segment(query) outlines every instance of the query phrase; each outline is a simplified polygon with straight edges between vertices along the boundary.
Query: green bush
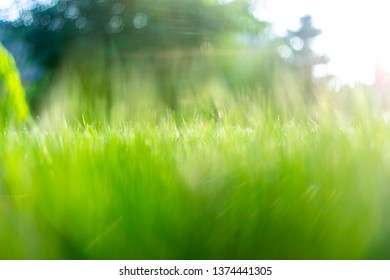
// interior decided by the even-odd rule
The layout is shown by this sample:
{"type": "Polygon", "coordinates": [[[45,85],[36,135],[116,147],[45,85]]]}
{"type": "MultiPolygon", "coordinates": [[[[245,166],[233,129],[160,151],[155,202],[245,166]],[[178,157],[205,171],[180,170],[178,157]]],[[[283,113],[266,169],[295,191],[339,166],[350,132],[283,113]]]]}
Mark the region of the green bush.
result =
{"type": "Polygon", "coordinates": [[[20,78],[19,73],[14,60],[11,54],[0,44],[0,80],[1,84],[0,103],[1,117],[2,121],[9,122],[22,122],[26,121],[29,115],[29,108],[25,100],[25,94],[20,78]]]}

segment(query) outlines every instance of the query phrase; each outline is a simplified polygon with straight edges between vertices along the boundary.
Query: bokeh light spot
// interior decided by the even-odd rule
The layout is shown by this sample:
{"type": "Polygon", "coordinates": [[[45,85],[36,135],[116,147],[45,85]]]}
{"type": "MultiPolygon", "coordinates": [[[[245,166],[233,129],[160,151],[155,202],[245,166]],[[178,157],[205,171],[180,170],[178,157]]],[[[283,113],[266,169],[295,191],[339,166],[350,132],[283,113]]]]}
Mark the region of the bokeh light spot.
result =
{"type": "Polygon", "coordinates": [[[133,20],[133,25],[136,29],[140,29],[144,28],[147,24],[147,15],[143,13],[137,13],[133,20]]]}
{"type": "Polygon", "coordinates": [[[115,3],[112,7],[112,14],[117,15],[121,14],[123,13],[125,9],[125,5],[123,3],[117,2],[119,3],[115,3]]]}
{"type": "Polygon", "coordinates": [[[65,11],[64,16],[69,19],[77,19],[79,17],[80,13],[80,11],[78,7],[73,5],[73,6],[68,7],[65,11]]]}
{"type": "Polygon", "coordinates": [[[87,25],[88,24],[88,20],[84,17],[81,17],[77,19],[75,23],[76,28],[80,29],[84,29],[87,25]]]}
{"type": "Polygon", "coordinates": [[[111,18],[109,22],[109,32],[115,33],[119,33],[123,28],[123,18],[120,16],[116,15],[112,17],[111,18]]]}

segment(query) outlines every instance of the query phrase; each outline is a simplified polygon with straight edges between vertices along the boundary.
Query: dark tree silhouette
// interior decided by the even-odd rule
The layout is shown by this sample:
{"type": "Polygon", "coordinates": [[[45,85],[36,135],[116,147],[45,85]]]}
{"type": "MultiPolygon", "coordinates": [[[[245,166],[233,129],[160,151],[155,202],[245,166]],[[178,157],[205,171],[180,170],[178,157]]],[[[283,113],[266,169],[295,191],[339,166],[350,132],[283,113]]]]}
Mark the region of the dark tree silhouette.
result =
{"type": "MultiPolygon", "coordinates": [[[[2,40],[6,46],[18,40],[22,40],[28,47],[30,59],[42,68],[46,76],[58,68],[63,59],[63,55],[71,47],[77,46],[78,53],[93,60],[93,55],[97,48],[103,51],[106,71],[110,71],[112,56],[119,56],[119,61],[124,61],[127,56],[138,52],[149,53],[151,57],[161,57],[158,53],[176,49],[199,49],[204,42],[217,43],[221,37],[228,38],[235,34],[247,32],[261,31],[265,25],[254,18],[249,9],[250,1],[246,0],[237,0],[227,4],[222,4],[218,1],[188,0],[60,0],[51,6],[38,4],[31,10],[23,11],[18,21],[0,23],[0,27],[3,32],[2,40]]],[[[167,59],[165,64],[159,61],[154,64],[157,81],[160,85],[161,94],[173,110],[176,106],[176,94],[174,76],[186,70],[186,61],[172,67],[167,59]]],[[[108,80],[92,90],[93,94],[104,95],[110,98],[110,81],[108,80]]],[[[93,85],[85,85],[87,91],[93,85]]],[[[94,69],[91,67],[85,69],[94,69]]]]}

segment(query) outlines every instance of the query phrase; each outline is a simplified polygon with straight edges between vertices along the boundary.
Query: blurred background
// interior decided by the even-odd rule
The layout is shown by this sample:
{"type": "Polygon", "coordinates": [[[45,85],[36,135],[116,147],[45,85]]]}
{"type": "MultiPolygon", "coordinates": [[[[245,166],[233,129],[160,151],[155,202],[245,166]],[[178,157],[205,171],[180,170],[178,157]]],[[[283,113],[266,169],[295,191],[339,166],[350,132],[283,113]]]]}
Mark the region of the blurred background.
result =
{"type": "Polygon", "coordinates": [[[279,114],[295,114],[320,105],[323,98],[335,98],[339,102],[349,104],[348,92],[358,90],[366,92],[382,107],[387,107],[386,91],[390,83],[386,53],[387,40],[381,35],[386,25],[377,21],[382,18],[378,0],[368,6],[365,1],[345,1],[341,4],[334,1],[311,1],[254,0],[6,0],[0,3],[0,40],[15,57],[27,92],[27,98],[34,116],[54,115],[88,122],[98,119],[117,119],[143,117],[157,118],[168,110],[183,115],[204,115],[219,120],[229,109],[229,100],[244,96],[260,102],[279,114]]]}
{"type": "MultiPolygon", "coordinates": [[[[4,111],[4,98],[16,91],[21,100],[23,90],[15,91],[17,76],[12,60],[1,46],[5,46],[15,57],[35,124],[26,129],[10,126],[0,132],[0,258],[141,259],[203,259],[311,259],[390,258],[389,187],[390,147],[389,110],[390,66],[387,10],[383,1],[285,0],[0,0],[0,113],[4,111]],[[8,84],[4,78],[5,64],[11,73],[8,84]]],[[[23,107],[24,117],[29,111],[23,107]]]]}

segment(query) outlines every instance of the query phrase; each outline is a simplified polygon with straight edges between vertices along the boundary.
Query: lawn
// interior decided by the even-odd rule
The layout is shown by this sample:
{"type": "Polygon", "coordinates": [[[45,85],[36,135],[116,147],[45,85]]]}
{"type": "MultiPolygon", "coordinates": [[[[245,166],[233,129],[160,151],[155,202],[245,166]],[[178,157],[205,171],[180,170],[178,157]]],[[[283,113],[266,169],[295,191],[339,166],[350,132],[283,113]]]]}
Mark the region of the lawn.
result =
{"type": "Polygon", "coordinates": [[[14,126],[3,127],[0,136],[0,259],[373,259],[390,258],[389,242],[390,224],[388,220],[390,191],[390,125],[384,117],[354,118],[341,120],[337,118],[280,118],[271,114],[262,113],[248,123],[226,116],[219,120],[208,118],[188,118],[184,120],[168,114],[157,122],[137,120],[120,122],[68,123],[64,120],[47,123],[38,121],[26,127],[14,126]]]}

